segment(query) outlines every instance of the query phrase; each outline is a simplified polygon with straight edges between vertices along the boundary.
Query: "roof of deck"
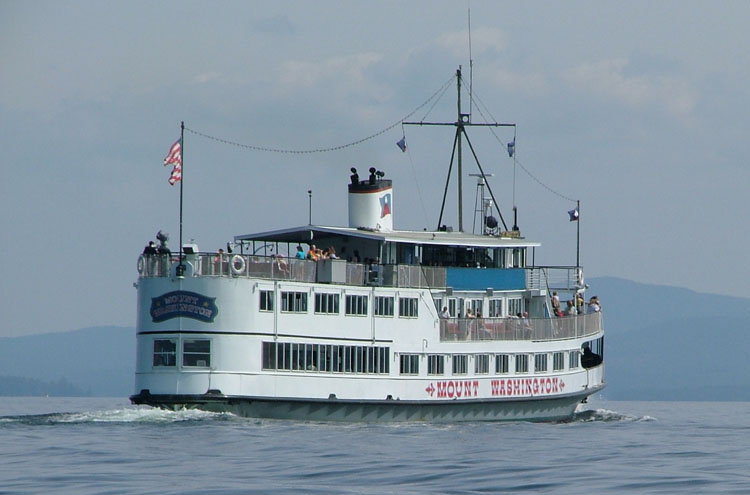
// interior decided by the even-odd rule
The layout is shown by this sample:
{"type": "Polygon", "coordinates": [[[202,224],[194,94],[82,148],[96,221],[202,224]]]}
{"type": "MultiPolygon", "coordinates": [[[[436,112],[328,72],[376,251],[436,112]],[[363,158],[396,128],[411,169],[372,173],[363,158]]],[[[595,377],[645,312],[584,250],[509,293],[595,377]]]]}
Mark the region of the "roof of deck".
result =
{"type": "Polygon", "coordinates": [[[318,226],[307,225],[299,227],[235,236],[235,241],[253,241],[303,243],[318,242],[336,237],[353,237],[376,241],[428,245],[479,247],[537,247],[542,244],[536,242],[532,242],[522,238],[496,237],[457,232],[429,231],[380,231],[343,227],[318,226]]]}

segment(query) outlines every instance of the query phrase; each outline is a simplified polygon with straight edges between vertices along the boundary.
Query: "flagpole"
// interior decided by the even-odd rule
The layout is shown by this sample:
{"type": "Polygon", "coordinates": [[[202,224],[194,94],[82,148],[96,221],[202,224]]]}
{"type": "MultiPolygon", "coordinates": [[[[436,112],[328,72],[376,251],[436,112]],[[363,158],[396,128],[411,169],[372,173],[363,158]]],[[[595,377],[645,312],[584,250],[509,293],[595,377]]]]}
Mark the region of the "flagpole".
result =
{"type": "Polygon", "coordinates": [[[578,213],[578,220],[576,223],[576,268],[581,268],[581,200],[576,201],[576,202],[576,210],[578,213]]]}
{"type": "Polygon", "coordinates": [[[183,194],[184,172],[184,121],[181,121],[181,134],[180,138],[181,146],[181,168],[180,191],[179,222],[179,264],[177,270],[177,276],[183,276],[185,269],[183,263],[183,194]]]}

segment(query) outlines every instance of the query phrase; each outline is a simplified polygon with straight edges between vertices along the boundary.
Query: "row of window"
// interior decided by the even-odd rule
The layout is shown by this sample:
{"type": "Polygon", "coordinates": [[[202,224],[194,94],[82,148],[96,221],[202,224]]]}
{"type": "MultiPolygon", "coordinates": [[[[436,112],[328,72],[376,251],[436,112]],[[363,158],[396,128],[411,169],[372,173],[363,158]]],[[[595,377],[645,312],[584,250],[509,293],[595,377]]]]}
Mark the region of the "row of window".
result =
{"type": "MultiPolygon", "coordinates": [[[[207,339],[186,339],[182,341],[182,359],[181,366],[186,367],[191,367],[206,368],[211,366],[211,341],[207,339]]],[[[155,339],[153,347],[153,367],[177,367],[177,339],[155,339]]]]}
{"type": "Polygon", "coordinates": [[[336,345],[324,344],[263,342],[262,353],[262,369],[268,370],[314,371],[323,372],[350,373],[383,374],[389,374],[389,347],[336,345]]]}
{"type": "Polygon", "coordinates": [[[488,300],[488,307],[486,312],[484,306],[484,299],[480,298],[459,298],[451,297],[444,300],[441,298],[435,298],[435,305],[438,311],[442,311],[442,308],[447,308],[450,317],[464,317],[467,310],[471,310],[473,314],[481,314],[487,317],[501,317],[517,315],[525,311],[522,297],[508,297],[507,299],[499,298],[492,298],[488,300]]]}
{"type": "MultiPolygon", "coordinates": [[[[495,374],[509,374],[512,360],[516,374],[529,373],[530,354],[494,354],[495,369],[495,374]]],[[[405,375],[419,375],[421,356],[417,354],[401,354],[399,373],[405,375]]],[[[428,354],[426,358],[428,375],[445,375],[445,362],[446,356],[441,354],[428,354]]],[[[469,354],[455,354],[450,357],[452,369],[452,375],[463,375],[468,374],[469,354]]],[[[474,354],[473,358],[475,374],[488,374],[490,370],[490,363],[493,355],[487,354],[474,354]]],[[[538,373],[544,373],[548,371],[548,353],[543,353],[533,354],[534,364],[533,372],[538,373]]],[[[552,352],[552,371],[564,371],[565,357],[565,351],[552,352]]],[[[580,351],[569,351],[568,369],[577,369],[580,365],[580,351]]]]}
{"type": "MultiPolygon", "coordinates": [[[[262,353],[262,366],[265,370],[317,371],[324,372],[389,374],[389,347],[339,345],[327,344],[263,342],[262,353]]],[[[548,353],[531,354],[473,354],[474,374],[489,374],[491,359],[494,358],[494,374],[509,374],[512,362],[516,374],[529,373],[530,357],[533,356],[533,373],[544,373],[548,371],[548,353]]],[[[181,367],[207,368],[211,366],[211,341],[207,339],[186,339],[182,341],[181,367]]],[[[178,363],[177,339],[155,339],[153,347],[153,367],[176,367],[178,363]]],[[[418,354],[400,354],[399,373],[403,375],[419,375],[422,356],[418,354]]],[[[441,354],[427,354],[427,375],[444,375],[446,355],[441,354]]],[[[470,354],[455,354],[450,357],[452,375],[468,375],[470,354]]],[[[565,351],[552,352],[552,371],[564,371],[565,351]]],[[[568,369],[577,369],[580,365],[580,350],[568,351],[568,369]]]]}
{"type": "MultiPolygon", "coordinates": [[[[280,291],[281,312],[289,312],[306,313],[308,309],[308,292],[280,291]]],[[[323,292],[314,294],[314,312],[321,314],[340,314],[340,294],[323,292]]],[[[368,316],[369,295],[345,295],[345,314],[351,316],[368,316]]],[[[374,316],[394,316],[395,296],[374,296],[374,316]]],[[[400,317],[416,318],[418,315],[419,299],[411,297],[398,297],[398,313],[400,317]]],[[[274,291],[268,290],[260,290],[260,298],[259,307],[261,311],[274,311],[274,291]]]]}

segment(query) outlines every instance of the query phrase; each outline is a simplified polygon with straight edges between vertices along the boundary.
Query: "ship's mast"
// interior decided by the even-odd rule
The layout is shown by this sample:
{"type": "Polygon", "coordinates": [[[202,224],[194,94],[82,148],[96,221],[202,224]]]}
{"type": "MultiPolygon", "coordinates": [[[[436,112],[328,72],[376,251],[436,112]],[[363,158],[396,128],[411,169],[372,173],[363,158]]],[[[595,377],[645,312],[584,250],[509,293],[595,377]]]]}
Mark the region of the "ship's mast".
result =
{"type": "MultiPolygon", "coordinates": [[[[458,212],[458,228],[459,232],[463,232],[463,219],[462,178],[463,174],[462,165],[462,138],[465,137],[482,177],[486,177],[466,131],[466,127],[482,126],[487,127],[515,127],[515,124],[493,123],[471,123],[471,115],[462,113],[461,104],[461,67],[456,71],[457,85],[457,119],[454,123],[438,122],[402,122],[406,125],[455,126],[456,130],[450,164],[437,229],[440,230],[453,166],[453,161],[457,156],[458,212]]],[[[499,216],[505,230],[509,230],[499,210],[499,204],[496,200],[492,191],[487,182],[487,188],[498,211],[499,216]]]]}

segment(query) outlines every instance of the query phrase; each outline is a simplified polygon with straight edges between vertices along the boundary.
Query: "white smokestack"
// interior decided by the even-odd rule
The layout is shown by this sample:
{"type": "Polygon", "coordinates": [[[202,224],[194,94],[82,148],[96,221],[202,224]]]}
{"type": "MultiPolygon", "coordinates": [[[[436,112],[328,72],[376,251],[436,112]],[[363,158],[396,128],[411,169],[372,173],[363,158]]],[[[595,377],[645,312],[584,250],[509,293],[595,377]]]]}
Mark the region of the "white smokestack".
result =
{"type": "Polygon", "coordinates": [[[375,168],[370,168],[368,179],[360,181],[356,169],[352,168],[351,182],[348,187],[349,227],[388,231],[393,230],[393,206],[392,181],[383,179],[383,172],[377,172],[375,168]]]}

